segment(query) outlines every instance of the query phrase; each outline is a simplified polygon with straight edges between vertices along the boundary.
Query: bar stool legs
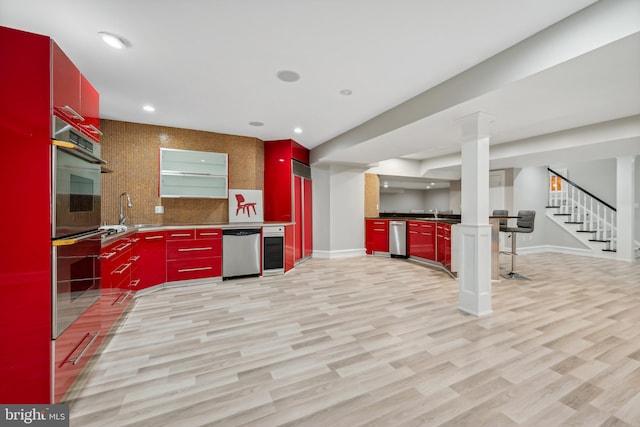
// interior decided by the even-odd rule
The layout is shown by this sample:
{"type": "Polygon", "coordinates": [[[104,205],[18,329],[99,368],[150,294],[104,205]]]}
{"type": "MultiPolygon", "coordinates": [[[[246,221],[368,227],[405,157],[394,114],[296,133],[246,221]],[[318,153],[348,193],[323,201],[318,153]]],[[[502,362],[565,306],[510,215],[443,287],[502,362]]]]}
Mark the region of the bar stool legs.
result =
{"type": "Polygon", "coordinates": [[[505,275],[501,275],[506,279],[515,280],[530,280],[530,279],[516,272],[516,255],[517,257],[516,248],[516,233],[512,231],[511,236],[512,243],[511,252],[511,272],[505,275]]]}

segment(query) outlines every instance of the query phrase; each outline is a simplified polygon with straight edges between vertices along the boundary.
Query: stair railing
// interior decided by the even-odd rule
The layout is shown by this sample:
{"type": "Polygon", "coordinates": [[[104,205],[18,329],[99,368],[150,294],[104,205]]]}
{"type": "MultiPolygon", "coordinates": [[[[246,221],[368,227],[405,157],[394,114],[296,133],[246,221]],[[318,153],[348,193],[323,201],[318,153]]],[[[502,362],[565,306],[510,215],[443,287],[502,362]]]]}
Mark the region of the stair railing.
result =
{"type": "Polygon", "coordinates": [[[568,218],[566,223],[579,225],[578,232],[592,234],[589,240],[595,242],[602,242],[606,244],[604,251],[616,251],[617,245],[617,224],[616,209],[612,206],[565,177],[551,169],[547,167],[549,179],[548,207],[557,208],[557,214],[568,218]]]}

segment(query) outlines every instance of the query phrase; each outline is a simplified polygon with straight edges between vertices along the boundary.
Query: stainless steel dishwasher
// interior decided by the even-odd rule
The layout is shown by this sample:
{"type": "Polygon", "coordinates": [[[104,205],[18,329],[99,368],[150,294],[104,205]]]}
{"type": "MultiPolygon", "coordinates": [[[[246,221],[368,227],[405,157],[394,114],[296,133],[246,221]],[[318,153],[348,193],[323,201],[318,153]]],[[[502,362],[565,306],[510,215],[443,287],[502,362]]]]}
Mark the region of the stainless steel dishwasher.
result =
{"type": "Polygon", "coordinates": [[[236,229],[223,229],[223,268],[222,270],[223,280],[236,277],[242,277],[259,276],[261,264],[260,253],[260,240],[261,232],[260,228],[240,228],[236,229]]]}
{"type": "Polygon", "coordinates": [[[406,258],[407,256],[406,246],[407,244],[406,221],[389,221],[389,252],[391,257],[406,258]]]}

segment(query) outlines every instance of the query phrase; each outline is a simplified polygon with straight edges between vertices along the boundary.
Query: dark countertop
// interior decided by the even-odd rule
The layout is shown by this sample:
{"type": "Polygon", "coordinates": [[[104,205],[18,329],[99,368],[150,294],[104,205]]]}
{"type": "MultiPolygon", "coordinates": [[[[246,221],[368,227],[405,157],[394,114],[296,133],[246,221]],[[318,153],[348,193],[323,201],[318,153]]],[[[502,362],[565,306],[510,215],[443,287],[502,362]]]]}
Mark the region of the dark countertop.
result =
{"type": "Polygon", "coordinates": [[[416,220],[433,221],[452,224],[457,224],[461,222],[461,214],[438,214],[436,218],[435,213],[411,213],[395,212],[393,213],[380,213],[378,217],[372,217],[366,219],[386,219],[409,220],[416,220]]]}
{"type": "Polygon", "coordinates": [[[110,234],[103,237],[102,242],[103,247],[117,240],[131,235],[137,232],[174,230],[185,229],[214,228],[230,229],[231,228],[254,228],[268,226],[285,226],[295,224],[292,222],[270,221],[264,221],[266,222],[247,223],[249,222],[235,223],[222,223],[200,224],[140,224],[126,225],[126,230],[110,234]]]}

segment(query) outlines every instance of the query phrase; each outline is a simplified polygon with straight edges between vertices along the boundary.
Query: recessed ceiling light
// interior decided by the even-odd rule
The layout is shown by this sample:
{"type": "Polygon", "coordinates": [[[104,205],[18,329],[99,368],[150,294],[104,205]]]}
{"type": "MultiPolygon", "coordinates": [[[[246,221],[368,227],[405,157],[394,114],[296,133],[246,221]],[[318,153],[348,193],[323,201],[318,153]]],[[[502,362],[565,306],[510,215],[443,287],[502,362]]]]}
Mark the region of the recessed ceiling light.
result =
{"type": "Polygon", "coordinates": [[[428,189],[430,189],[430,186],[428,185],[425,187],[428,189]]]}
{"type": "Polygon", "coordinates": [[[298,134],[300,134],[304,131],[299,127],[295,127],[297,128],[294,128],[294,132],[298,134]]]}
{"type": "Polygon", "coordinates": [[[97,33],[99,34],[104,42],[110,46],[117,49],[122,49],[126,47],[126,44],[122,38],[118,36],[111,33],[105,32],[101,32],[97,33]]]}
{"type": "Polygon", "coordinates": [[[276,74],[277,78],[284,82],[294,82],[299,80],[300,76],[297,72],[289,70],[284,70],[280,71],[276,74]]]}
{"type": "Polygon", "coordinates": [[[383,185],[384,188],[388,188],[388,183],[385,182],[383,185]]]}
{"type": "Polygon", "coordinates": [[[435,185],[435,183],[431,182],[430,185],[435,185]]]}
{"type": "Polygon", "coordinates": [[[349,89],[344,89],[340,91],[340,94],[347,96],[352,94],[352,91],[349,89]]]}
{"type": "Polygon", "coordinates": [[[264,123],[259,121],[253,121],[249,122],[250,127],[251,126],[258,127],[264,126],[264,123]]]}
{"type": "Polygon", "coordinates": [[[143,110],[144,110],[148,112],[154,112],[155,110],[155,108],[151,105],[145,105],[143,106],[143,110]]]}

